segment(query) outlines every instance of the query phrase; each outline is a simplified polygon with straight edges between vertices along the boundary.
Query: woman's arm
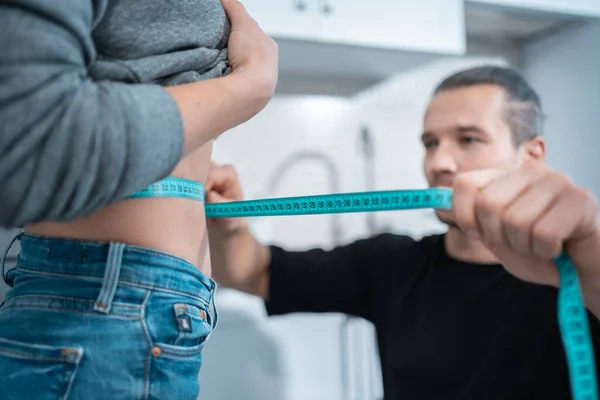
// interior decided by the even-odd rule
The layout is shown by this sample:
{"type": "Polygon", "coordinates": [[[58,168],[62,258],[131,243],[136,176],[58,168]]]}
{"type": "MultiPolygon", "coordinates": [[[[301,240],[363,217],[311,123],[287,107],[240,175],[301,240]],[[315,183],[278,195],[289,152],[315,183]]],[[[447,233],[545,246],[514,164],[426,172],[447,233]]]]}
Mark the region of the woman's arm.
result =
{"type": "Polygon", "coordinates": [[[108,0],[5,0],[0,3],[0,155],[0,227],[18,227],[43,220],[69,220],[89,214],[169,174],[181,158],[221,133],[243,122],[264,107],[272,94],[277,77],[262,73],[277,62],[276,47],[265,34],[246,20],[252,20],[237,1],[224,0],[223,4],[233,13],[232,28],[249,32],[254,40],[262,42],[244,51],[233,73],[227,77],[170,88],[151,85],[91,81],[85,68],[97,57],[91,35],[92,29],[102,15],[108,0]]]}

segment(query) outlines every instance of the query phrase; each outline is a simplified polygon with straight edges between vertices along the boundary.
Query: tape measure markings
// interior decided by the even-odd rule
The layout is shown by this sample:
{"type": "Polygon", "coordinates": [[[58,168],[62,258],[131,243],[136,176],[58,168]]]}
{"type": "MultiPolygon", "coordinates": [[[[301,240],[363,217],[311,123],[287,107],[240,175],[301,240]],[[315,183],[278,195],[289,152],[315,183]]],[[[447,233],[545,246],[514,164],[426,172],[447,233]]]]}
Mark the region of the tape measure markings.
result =
{"type": "Polygon", "coordinates": [[[160,181],[147,186],[147,187],[125,198],[128,199],[155,198],[171,197],[175,197],[201,201],[203,202],[205,197],[204,185],[198,182],[176,177],[169,177],[160,181]]]}
{"type": "MultiPolygon", "coordinates": [[[[364,192],[251,200],[205,205],[207,218],[219,218],[323,214],[404,210],[424,208],[449,209],[452,204],[452,190],[443,188],[433,188],[418,190],[399,190],[372,192],[364,192]]],[[[561,336],[566,355],[573,400],[598,400],[598,388],[595,359],[586,308],[582,298],[579,281],[575,268],[567,254],[564,253],[554,261],[559,272],[560,280],[557,309],[561,336]]],[[[204,186],[200,183],[180,178],[169,177],[127,197],[129,199],[168,197],[180,197],[204,202],[204,186]]]]}
{"type": "Polygon", "coordinates": [[[321,195],[278,198],[257,200],[240,201],[206,205],[206,216],[210,218],[223,218],[257,216],[272,216],[347,213],[400,210],[427,208],[443,209],[451,207],[451,191],[447,189],[426,189],[424,190],[405,190],[321,195]]]}
{"type": "Polygon", "coordinates": [[[563,254],[554,260],[560,275],[560,287],[558,297],[558,319],[569,368],[570,379],[574,400],[597,400],[598,392],[595,359],[587,314],[581,294],[579,280],[573,265],[567,254],[563,254]]]}

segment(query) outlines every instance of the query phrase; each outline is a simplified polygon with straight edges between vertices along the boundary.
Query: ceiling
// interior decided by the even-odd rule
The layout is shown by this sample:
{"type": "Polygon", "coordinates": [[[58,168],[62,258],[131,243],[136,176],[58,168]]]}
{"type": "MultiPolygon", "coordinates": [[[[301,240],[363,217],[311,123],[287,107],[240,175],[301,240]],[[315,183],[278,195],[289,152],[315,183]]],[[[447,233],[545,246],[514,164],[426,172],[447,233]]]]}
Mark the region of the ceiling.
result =
{"type": "Polygon", "coordinates": [[[504,9],[466,2],[465,11],[466,32],[468,37],[481,37],[489,39],[502,40],[526,41],[536,39],[551,34],[557,30],[563,29],[584,20],[580,17],[568,16],[560,14],[527,12],[522,10],[504,9]]]}

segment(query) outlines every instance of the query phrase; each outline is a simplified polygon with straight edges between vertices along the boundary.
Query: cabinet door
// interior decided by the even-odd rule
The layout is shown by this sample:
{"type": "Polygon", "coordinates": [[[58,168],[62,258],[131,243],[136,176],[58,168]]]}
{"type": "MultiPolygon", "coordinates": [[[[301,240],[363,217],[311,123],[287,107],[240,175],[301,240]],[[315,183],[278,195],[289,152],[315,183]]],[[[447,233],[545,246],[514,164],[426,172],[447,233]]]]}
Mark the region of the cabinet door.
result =
{"type": "Polygon", "coordinates": [[[302,39],[316,39],[319,34],[320,23],[319,4],[319,0],[242,0],[249,13],[258,23],[265,32],[271,36],[279,38],[302,39]]]}
{"type": "Polygon", "coordinates": [[[471,3],[474,3],[515,8],[534,11],[558,13],[562,14],[595,17],[600,17],[600,0],[467,0],[471,3]]]}
{"type": "Polygon", "coordinates": [[[320,0],[322,17],[321,40],[362,46],[454,54],[461,54],[465,51],[464,0],[320,0]]]}

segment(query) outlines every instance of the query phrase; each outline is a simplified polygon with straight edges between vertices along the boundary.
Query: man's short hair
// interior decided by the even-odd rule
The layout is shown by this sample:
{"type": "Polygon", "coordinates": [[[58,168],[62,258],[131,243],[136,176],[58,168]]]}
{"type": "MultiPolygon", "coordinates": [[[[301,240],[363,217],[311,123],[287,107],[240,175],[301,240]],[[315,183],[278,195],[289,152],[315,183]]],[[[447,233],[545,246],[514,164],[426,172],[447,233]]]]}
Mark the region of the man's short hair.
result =
{"type": "Polygon", "coordinates": [[[504,89],[507,95],[507,121],[511,129],[515,146],[519,146],[529,140],[542,135],[543,115],[539,96],[520,74],[513,69],[499,66],[478,66],[458,72],[444,79],[435,89],[434,94],[453,89],[489,84],[498,86],[504,89]]]}

